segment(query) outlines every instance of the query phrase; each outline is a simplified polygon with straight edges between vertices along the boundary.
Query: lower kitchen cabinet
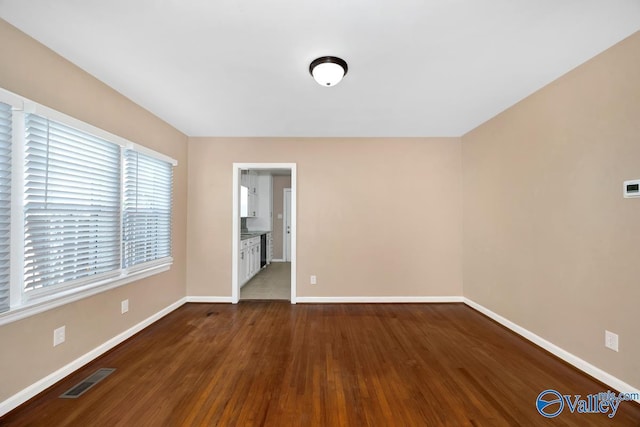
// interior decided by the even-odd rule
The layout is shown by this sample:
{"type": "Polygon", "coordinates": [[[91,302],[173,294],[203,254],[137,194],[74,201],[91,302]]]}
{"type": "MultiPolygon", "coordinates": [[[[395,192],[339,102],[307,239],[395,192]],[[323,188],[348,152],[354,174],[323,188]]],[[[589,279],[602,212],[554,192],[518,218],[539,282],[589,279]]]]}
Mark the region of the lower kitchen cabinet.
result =
{"type": "Polygon", "coordinates": [[[255,275],[260,269],[261,252],[260,243],[260,236],[247,239],[241,240],[239,262],[239,275],[238,279],[241,287],[255,275]]]}
{"type": "Polygon", "coordinates": [[[239,261],[239,274],[238,281],[240,282],[241,286],[246,282],[247,278],[247,252],[245,249],[241,249],[243,250],[240,250],[239,261]]]}

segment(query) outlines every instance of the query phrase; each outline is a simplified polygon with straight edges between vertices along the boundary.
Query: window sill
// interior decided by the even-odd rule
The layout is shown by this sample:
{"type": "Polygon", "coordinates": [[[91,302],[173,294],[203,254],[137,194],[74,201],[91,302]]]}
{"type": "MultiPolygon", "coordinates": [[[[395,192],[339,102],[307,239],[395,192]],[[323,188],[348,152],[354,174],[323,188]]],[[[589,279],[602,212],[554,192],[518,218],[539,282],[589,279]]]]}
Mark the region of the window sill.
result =
{"type": "Polygon", "coordinates": [[[172,262],[171,258],[168,262],[153,266],[133,272],[129,272],[126,276],[120,276],[103,280],[80,287],[56,293],[52,295],[27,302],[20,306],[13,308],[6,312],[0,313],[0,326],[20,320],[79,300],[110,290],[129,283],[167,271],[171,268],[172,262]]]}

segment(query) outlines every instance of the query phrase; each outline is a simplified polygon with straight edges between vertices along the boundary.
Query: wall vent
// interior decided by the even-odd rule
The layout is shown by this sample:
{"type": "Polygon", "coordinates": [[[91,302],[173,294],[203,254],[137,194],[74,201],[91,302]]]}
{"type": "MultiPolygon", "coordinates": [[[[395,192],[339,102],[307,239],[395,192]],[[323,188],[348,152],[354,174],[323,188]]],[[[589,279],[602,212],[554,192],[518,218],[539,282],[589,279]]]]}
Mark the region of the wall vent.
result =
{"type": "Polygon", "coordinates": [[[115,371],[115,368],[101,368],[79,383],[58,397],[63,398],[69,398],[73,399],[79,397],[86,392],[91,388],[115,371]]]}

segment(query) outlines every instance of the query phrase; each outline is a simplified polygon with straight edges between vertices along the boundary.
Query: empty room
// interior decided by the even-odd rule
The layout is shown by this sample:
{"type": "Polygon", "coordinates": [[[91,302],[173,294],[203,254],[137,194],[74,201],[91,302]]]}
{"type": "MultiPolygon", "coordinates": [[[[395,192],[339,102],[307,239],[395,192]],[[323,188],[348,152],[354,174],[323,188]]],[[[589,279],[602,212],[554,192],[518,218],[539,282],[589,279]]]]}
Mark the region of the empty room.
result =
{"type": "Polygon", "coordinates": [[[640,4],[637,0],[339,1],[90,1],[0,0],[0,426],[640,426],[640,335],[638,327],[640,228],[640,4]]]}

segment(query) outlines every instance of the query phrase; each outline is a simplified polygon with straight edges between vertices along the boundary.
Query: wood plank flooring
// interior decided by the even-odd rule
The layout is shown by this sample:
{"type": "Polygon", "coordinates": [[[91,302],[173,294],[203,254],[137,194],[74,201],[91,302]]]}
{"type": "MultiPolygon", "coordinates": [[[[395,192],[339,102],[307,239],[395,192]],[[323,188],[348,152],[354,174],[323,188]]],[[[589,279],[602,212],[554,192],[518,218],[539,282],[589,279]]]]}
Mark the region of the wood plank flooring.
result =
{"type": "Polygon", "coordinates": [[[295,305],[274,301],[258,301],[236,304],[187,304],[1,419],[2,426],[520,426],[640,426],[640,404],[622,402],[613,421],[602,414],[571,414],[567,409],[555,419],[544,419],[535,409],[536,396],[545,389],[556,389],[562,393],[587,395],[609,389],[462,304],[295,305]],[[58,399],[59,395],[102,366],[118,370],[78,399],[58,399]]]}

